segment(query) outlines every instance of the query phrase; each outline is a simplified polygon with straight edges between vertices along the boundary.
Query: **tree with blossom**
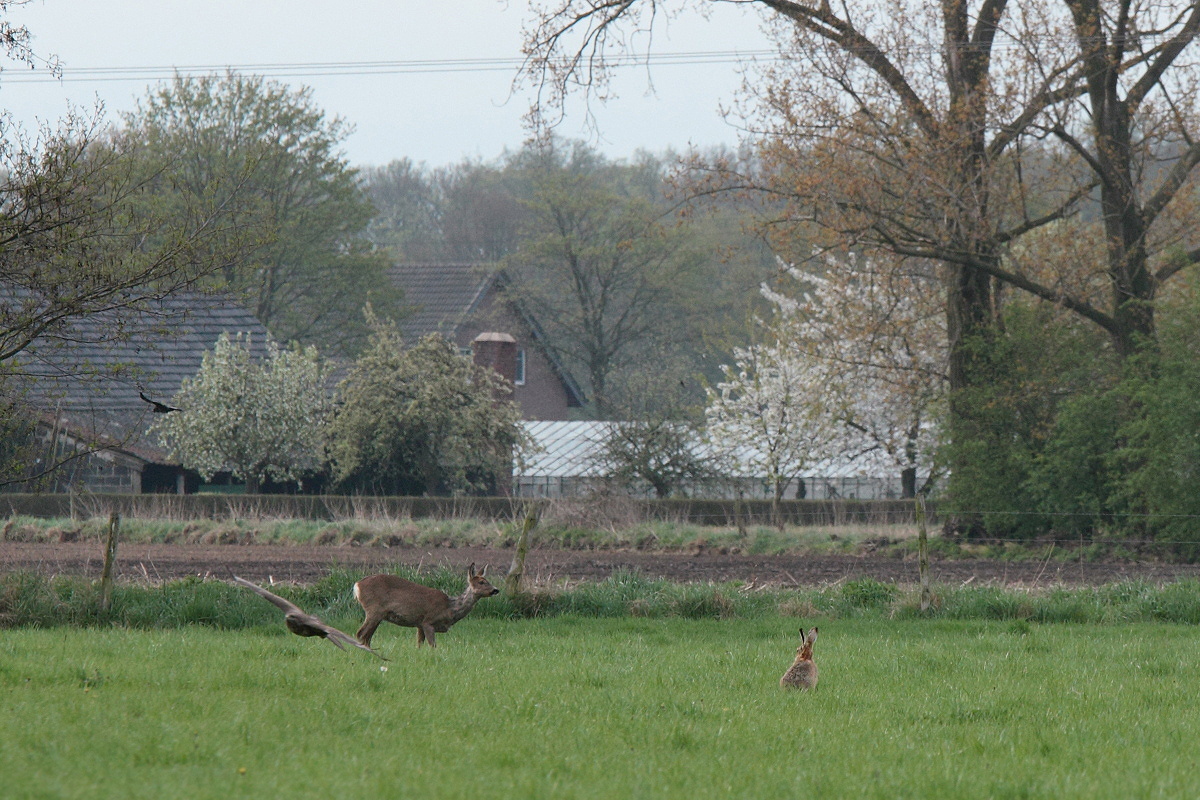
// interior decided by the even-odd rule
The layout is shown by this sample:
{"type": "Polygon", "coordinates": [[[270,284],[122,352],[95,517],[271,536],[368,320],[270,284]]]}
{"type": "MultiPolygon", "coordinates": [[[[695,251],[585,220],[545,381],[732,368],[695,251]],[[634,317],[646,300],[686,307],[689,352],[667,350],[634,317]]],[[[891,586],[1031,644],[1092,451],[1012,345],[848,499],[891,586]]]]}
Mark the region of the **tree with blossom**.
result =
{"type": "Polygon", "coordinates": [[[328,431],[333,477],[344,491],[383,494],[429,495],[492,494],[502,492],[511,477],[514,461],[522,458],[529,443],[520,424],[520,408],[511,398],[512,386],[494,370],[463,356],[453,342],[434,332],[407,348],[394,324],[375,317],[368,309],[367,321],[372,330],[371,339],[338,386],[340,408],[328,431]]]}
{"type": "Polygon", "coordinates": [[[884,258],[847,257],[843,262],[828,260],[825,274],[807,272],[790,265],[784,268],[791,280],[786,287],[761,290],[776,312],[764,325],[766,342],[735,351],[735,366],[725,368],[726,380],[709,393],[708,435],[719,451],[769,477],[777,504],[786,485],[808,468],[829,458],[878,462],[880,454],[900,472],[903,495],[916,495],[918,473],[932,479],[939,419],[944,412],[947,356],[946,335],[936,277],[922,264],[884,258]]]}
{"type": "Polygon", "coordinates": [[[917,475],[935,476],[934,459],[938,429],[946,401],[948,352],[943,299],[936,273],[928,264],[881,255],[868,258],[851,255],[843,260],[829,259],[825,274],[808,273],[789,265],[785,270],[791,279],[790,291],[762,289],[776,310],[775,329],[789,356],[804,363],[822,390],[818,413],[844,428],[844,457],[855,458],[870,454],[881,455],[900,471],[903,496],[914,496],[922,487],[917,486],[917,475]]]}
{"type": "Polygon", "coordinates": [[[182,410],[164,415],[155,425],[162,443],[184,467],[198,471],[206,480],[216,472],[227,471],[246,482],[246,493],[257,493],[265,479],[298,480],[306,472],[319,468],[323,462],[323,430],[329,416],[330,399],[327,387],[330,368],[314,348],[294,346],[284,349],[268,338],[265,358],[255,356],[250,335],[220,336],[213,349],[205,354],[198,374],[184,381],[172,404],[182,410]]]}
{"type": "Polygon", "coordinates": [[[801,476],[806,469],[840,451],[842,438],[830,415],[823,413],[823,390],[812,362],[796,357],[784,341],[775,340],[735,350],[735,364],[723,366],[726,379],[708,392],[707,435],[718,456],[755,475],[764,476],[772,488],[773,510],[778,521],[779,504],[789,483],[801,476]]]}

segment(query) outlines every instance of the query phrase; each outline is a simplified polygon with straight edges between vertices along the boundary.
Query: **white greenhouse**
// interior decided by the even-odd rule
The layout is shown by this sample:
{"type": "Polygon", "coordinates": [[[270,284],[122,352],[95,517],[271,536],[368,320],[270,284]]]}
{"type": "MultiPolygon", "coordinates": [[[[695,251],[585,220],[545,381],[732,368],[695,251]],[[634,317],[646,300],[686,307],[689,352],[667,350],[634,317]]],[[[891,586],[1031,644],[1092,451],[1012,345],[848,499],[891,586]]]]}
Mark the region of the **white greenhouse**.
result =
{"type": "MultiPolygon", "coordinates": [[[[581,497],[610,488],[610,482],[598,464],[602,445],[616,423],[593,421],[527,421],[522,423],[534,446],[534,452],[514,467],[513,492],[520,497],[557,498],[581,497]]],[[[804,497],[810,499],[888,499],[901,497],[900,469],[879,453],[868,453],[852,460],[830,460],[817,463],[797,481],[792,481],[785,492],[784,499],[795,499],[802,484],[804,497]]],[[[766,499],[772,496],[772,488],[765,476],[749,474],[750,468],[743,470],[734,465],[728,476],[686,489],[689,496],[712,498],[730,498],[738,494],[747,499],[766,499]]],[[[647,485],[644,496],[654,496],[647,485]]]]}

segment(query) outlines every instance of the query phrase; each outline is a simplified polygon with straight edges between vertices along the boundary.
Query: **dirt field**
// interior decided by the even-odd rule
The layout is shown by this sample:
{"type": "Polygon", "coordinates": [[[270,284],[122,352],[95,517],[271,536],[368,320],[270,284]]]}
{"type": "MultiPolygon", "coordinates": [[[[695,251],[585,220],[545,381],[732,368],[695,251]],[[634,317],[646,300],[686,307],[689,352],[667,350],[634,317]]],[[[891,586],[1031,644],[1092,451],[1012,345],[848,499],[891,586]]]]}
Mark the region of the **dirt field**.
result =
{"type": "MultiPolygon", "coordinates": [[[[155,582],[191,576],[226,578],[235,573],[249,579],[309,583],[325,575],[334,567],[381,571],[393,565],[451,566],[462,569],[472,562],[490,565],[493,573],[504,573],[512,561],[512,550],[460,548],[389,548],[333,546],[221,545],[151,545],[123,544],[118,552],[118,580],[155,582]]],[[[637,570],[647,576],[690,582],[756,581],[760,584],[814,586],[869,577],[885,582],[908,583],[917,581],[917,562],[870,556],[757,556],[740,554],[538,549],[529,552],[525,573],[537,583],[604,579],[619,569],[637,570]]],[[[932,579],[942,583],[1014,586],[1041,586],[1099,584],[1136,578],[1156,582],[1200,576],[1200,565],[1112,563],[1010,562],[978,560],[936,561],[931,566],[932,579]]],[[[93,542],[47,543],[0,542],[0,572],[17,571],[99,577],[103,557],[102,546],[93,542]]]]}

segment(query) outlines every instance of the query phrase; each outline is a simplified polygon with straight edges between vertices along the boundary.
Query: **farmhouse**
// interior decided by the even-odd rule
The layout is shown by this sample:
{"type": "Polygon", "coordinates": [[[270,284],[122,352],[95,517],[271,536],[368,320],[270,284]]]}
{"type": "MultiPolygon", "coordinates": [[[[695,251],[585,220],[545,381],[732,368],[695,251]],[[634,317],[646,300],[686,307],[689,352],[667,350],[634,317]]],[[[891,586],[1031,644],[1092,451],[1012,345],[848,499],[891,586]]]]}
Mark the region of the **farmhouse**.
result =
{"type": "Polygon", "coordinates": [[[141,397],[168,404],[186,378],[198,372],[204,352],[211,349],[221,333],[249,335],[252,349],[265,356],[268,332],[254,316],[229,298],[195,293],[178,293],[155,302],[138,313],[103,313],[75,320],[67,328],[39,340],[21,354],[17,367],[29,380],[28,401],[37,415],[37,432],[41,454],[38,461],[74,456],[65,466],[36,483],[15,485],[12,489],[50,491],[84,490],[115,493],[181,493],[195,488],[199,479],[175,464],[147,430],[154,420],[153,406],[141,397]]]}
{"type": "Polygon", "coordinates": [[[402,264],[392,267],[390,273],[394,284],[403,290],[408,313],[399,323],[405,343],[414,343],[426,334],[438,332],[455,343],[464,354],[474,352],[480,335],[486,334],[493,339],[507,335],[517,347],[511,349],[513,363],[491,363],[514,384],[513,398],[521,409],[523,418],[530,420],[564,420],[584,404],[584,395],[566,369],[549,351],[541,328],[520,302],[504,293],[508,282],[503,270],[489,265],[465,263],[440,263],[436,264],[402,264]]]}

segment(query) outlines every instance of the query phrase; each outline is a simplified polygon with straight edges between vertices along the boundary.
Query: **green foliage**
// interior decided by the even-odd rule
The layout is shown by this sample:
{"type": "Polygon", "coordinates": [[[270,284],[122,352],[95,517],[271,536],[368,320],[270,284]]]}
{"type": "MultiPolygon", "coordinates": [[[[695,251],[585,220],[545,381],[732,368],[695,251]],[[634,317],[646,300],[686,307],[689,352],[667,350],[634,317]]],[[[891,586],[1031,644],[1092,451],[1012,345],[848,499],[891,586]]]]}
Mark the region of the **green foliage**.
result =
{"type": "Polygon", "coordinates": [[[1069,535],[1091,535],[1112,521],[1112,514],[1121,511],[1115,493],[1119,477],[1114,470],[1113,453],[1119,447],[1118,434],[1123,405],[1119,393],[1101,387],[1064,400],[1059,406],[1051,431],[1040,451],[1034,455],[1024,492],[1030,500],[1030,505],[1046,512],[1043,524],[1054,531],[1069,535]]]}
{"type": "Polygon", "coordinates": [[[1187,560],[1200,556],[1200,501],[1194,489],[1200,470],[1200,338],[1195,324],[1200,302],[1193,287],[1160,308],[1157,343],[1141,342],[1143,348],[1116,364],[1093,333],[1055,319],[1049,309],[1014,304],[1007,310],[1005,334],[990,346],[982,348],[978,362],[988,367],[974,389],[957,397],[960,416],[951,448],[957,471],[951,477],[947,502],[941,509],[981,523],[974,532],[1003,537],[1026,538],[1049,536],[1158,543],[1187,560]]]}
{"type": "Polygon", "coordinates": [[[1113,459],[1125,478],[1120,486],[1121,498],[1131,511],[1146,514],[1144,522],[1133,529],[1173,542],[1195,555],[1200,553],[1200,497],[1196,490],[1200,477],[1200,333],[1195,324],[1200,308],[1200,298],[1196,298],[1164,315],[1158,350],[1145,354],[1130,367],[1124,389],[1130,411],[1120,432],[1126,446],[1113,459]]]}
{"type": "Polygon", "coordinates": [[[494,493],[501,480],[510,473],[514,450],[523,445],[518,406],[501,396],[510,390],[492,369],[479,366],[457,352],[453,344],[437,334],[429,335],[407,350],[395,328],[373,319],[374,330],[369,343],[338,388],[340,407],[329,428],[329,446],[335,478],[343,490],[354,493],[422,495],[494,493]]]}
{"type": "MultiPolygon", "coordinates": [[[[563,586],[541,586],[514,596],[503,594],[479,602],[469,619],[582,618],[662,618],[755,620],[780,616],[814,618],[835,621],[894,618],[1092,624],[1169,622],[1190,625],[1200,624],[1200,580],[1186,579],[1158,586],[1135,580],[1104,585],[1035,590],[989,586],[934,586],[935,602],[926,612],[920,610],[917,588],[864,579],[833,586],[789,589],[729,583],[679,583],[620,569],[606,579],[563,586]]],[[[244,589],[221,581],[193,577],[156,585],[116,584],[110,609],[101,609],[99,583],[65,576],[52,578],[19,572],[0,575],[0,628],[118,626],[142,629],[169,629],[201,626],[229,630],[280,624],[279,611],[244,589]]],[[[362,620],[362,611],[352,597],[352,584],[365,573],[338,567],[312,586],[277,584],[271,589],[334,625],[353,631],[362,620]]],[[[443,566],[423,569],[399,566],[385,570],[455,596],[466,586],[465,571],[443,566]]]]}
{"type": "Polygon", "coordinates": [[[265,343],[266,358],[257,358],[250,337],[239,333],[233,340],[223,332],[212,350],[205,353],[197,375],[185,379],[173,402],[183,411],[164,415],[154,424],[162,442],[185,467],[197,470],[205,479],[224,469],[247,482],[247,491],[255,494],[264,479],[295,480],[321,466],[324,457],[322,435],[330,404],[326,386],[330,367],[320,359],[315,347],[302,348],[296,344],[282,350],[273,340],[265,343]]]}
{"type": "Polygon", "coordinates": [[[353,352],[366,335],[360,310],[367,300],[390,311],[398,307],[399,297],[386,276],[387,262],[360,238],[374,211],[339,148],[351,130],[341,119],[330,119],[313,103],[311,89],[294,90],[280,83],[232,73],[194,77],[179,76],[151,91],[134,112],[125,115],[125,137],[133,141],[154,172],[149,203],[170,210],[214,191],[231,196],[231,200],[214,208],[214,221],[225,221],[252,249],[222,265],[225,285],[245,297],[258,318],[279,340],[318,343],[327,350],[353,352]]]}
{"type": "Polygon", "coordinates": [[[22,395],[18,387],[21,381],[6,374],[6,370],[0,366],[0,486],[24,481],[39,474],[38,465],[45,465],[49,448],[37,439],[37,414],[22,395]]]}
{"type": "Polygon", "coordinates": [[[868,578],[847,582],[841,586],[841,596],[853,607],[869,608],[878,609],[889,605],[896,595],[896,586],[882,583],[873,579],[868,578]]]}
{"type": "Polygon", "coordinates": [[[969,344],[975,373],[970,389],[959,391],[951,402],[954,412],[946,462],[955,465],[949,480],[946,511],[981,524],[973,533],[1022,538],[1037,536],[1064,524],[1072,530],[1085,526],[1106,508],[1092,499],[1106,494],[1106,472],[1092,473],[1088,469],[1104,462],[1112,447],[1116,421],[1101,413],[1109,410],[1103,393],[1116,382],[1104,359],[1095,358],[1101,342],[1093,331],[1057,316],[1052,309],[1034,304],[1014,303],[1006,310],[1005,331],[990,342],[973,341],[969,344]]]}

